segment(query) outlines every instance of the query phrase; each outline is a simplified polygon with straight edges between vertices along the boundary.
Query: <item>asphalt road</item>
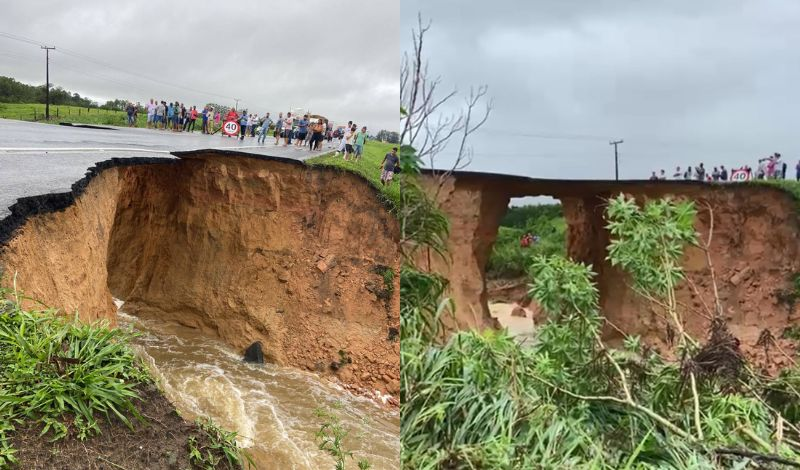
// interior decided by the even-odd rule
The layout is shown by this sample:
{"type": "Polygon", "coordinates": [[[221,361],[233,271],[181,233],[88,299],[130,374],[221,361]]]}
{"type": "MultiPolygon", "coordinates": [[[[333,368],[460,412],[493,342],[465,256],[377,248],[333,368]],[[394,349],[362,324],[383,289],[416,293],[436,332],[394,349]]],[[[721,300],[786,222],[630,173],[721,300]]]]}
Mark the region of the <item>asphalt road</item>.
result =
{"type": "Polygon", "coordinates": [[[313,156],[307,149],[298,150],[274,145],[274,139],[267,139],[267,145],[258,145],[255,138],[246,138],[242,141],[217,134],[210,136],[197,133],[190,134],[137,128],[91,129],[0,119],[0,219],[9,214],[8,207],[21,197],[68,191],[73,183],[83,177],[87,169],[98,162],[112,158],[149,157],[172,157],[168,152],[211,148],[237,150],[264,155],[303,159],[313,156]]]}

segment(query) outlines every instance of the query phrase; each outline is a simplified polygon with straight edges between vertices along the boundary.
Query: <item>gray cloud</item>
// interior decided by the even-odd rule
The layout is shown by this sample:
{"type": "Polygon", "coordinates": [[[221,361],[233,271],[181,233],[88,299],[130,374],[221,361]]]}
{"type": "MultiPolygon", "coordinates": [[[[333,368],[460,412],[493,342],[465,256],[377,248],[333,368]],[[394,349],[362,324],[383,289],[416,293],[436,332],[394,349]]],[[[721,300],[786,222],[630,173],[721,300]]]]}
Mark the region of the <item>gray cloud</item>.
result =
{"type": "MultiPolygon", "coordinates": [[[[306,108],[339,121],[352,119],[376,129],[397,129],[399,8],[398,0],[347,0],[333,3],[322,0],[295,2],[264,2],[260,0],[172,2],[112,2],[105,0],[71,2],[32,0],[23,2],[4,2],[0,30],[62,47],[140,75],[133,76],[59,52],[52,53],[51,82],[95,99],[125,98],[143,102],[151,97],[200,105],[210,102],[233,104],[232,98],[242,98],[240,105],[258,113],[285,111],[289,106],[306,108]],[[167,84],[155,82],[141,76],[155,78],[167,84]],[[201,92],[171,86],[176,85],[201,92]]],[[[0,37],[0,73],[30,83],[44,83],[44,53],[36,46],[0,37]]]]}
{"type": "Polygon", "coordinates": [[[754,164],[757,158],[778,150],[792,161],[800,160],[800,145],[795,137],[800,60],[800,29],[800,3],[790,0],[714,0],[703,2],[684,0],[648,2],[555,0],[519,1],[501,0],[468,7],[457,1],[404,0],[401,15],[401,48],[410,49],[410,32],[419,11],[434,22],[425,44],[432,69],[443,77],[444,84],[466,90],[471,84],[487,84],[496,105],[484,129],[472,140],[475,156],[471,169],[545,177],[613,178],[613,149],[607,141],[621,137],[621,176],[628,178],[645,178],[654,170],[704,162],[706,166],[754,164]],[[533,139],[518,134],[595,136],[599,138],[533,139]]]}

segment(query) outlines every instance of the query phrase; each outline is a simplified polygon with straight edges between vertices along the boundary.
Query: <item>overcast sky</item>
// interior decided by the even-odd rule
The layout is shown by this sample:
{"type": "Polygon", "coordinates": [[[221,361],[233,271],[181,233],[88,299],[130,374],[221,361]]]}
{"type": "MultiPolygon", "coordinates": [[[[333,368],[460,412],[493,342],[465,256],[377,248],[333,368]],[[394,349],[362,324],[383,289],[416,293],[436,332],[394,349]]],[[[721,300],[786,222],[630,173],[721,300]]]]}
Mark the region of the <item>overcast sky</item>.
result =
{"type": "MultiPolygon", "coordinates": [[[[131,75],[57,51],[51,53],[51,83],[99,100],[118,98],[142,101],[153,98],[201,106],[210,101],[233,105],[233,98],[241,98],[240,106],[257,113],[285,111],[290,107],[303,107],[338,121],[352,119],[373,129],[398,129],[399,0],[311,0],[280,2],[241,0],[226,2],[218,0],[123,2],[104,0],[59,1],[4,1],[0,18],[0,31],[38,40],[139,75],[131,75]]],[[[0,37],[0,73],[27,83],[44,84],[44,52],[37,46],[0,37]]]]}
{"type": "Polygon", "coordinates": [[[431,68],[450,87],[468,90],[470,85],[487,84],[495,105],[485,129],[471,141],[476,155],[469,169],[541,177],[614,178],[612,139],[625,139],[619,148],[621,178],[647,178],[652,170],[666,169],[671,176],[675,167],[704,162],[706,167],[756,165],[757,158],[778,151],[791,162],[790,169],[800,158],[799,126],[800,103],[800,2],[794,0],[686,0],[632,1],[532,0],[476,2],[472,8],[457,0],[403,0],[401,15],[401,48],[409,51],[417,12],[434,22],[425,43],[431,68]],[[544,135],[568,139],[527,138],[519,134],[544,135]]]}

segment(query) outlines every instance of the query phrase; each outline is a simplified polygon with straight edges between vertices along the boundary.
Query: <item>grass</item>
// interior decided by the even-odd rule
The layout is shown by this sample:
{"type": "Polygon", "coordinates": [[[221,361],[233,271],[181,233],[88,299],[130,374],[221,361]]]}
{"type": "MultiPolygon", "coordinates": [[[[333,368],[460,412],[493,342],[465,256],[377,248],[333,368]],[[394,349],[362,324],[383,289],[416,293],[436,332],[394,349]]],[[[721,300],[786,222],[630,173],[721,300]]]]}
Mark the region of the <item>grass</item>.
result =
{"type": "MultiPolygon", "coordinates": [[[[111,329],[103,325],[86,325],[58,316],[54,310],[25,311],[14,295],[15,300],[0,300],[0,417],[1,443],[0,466],[14,462],[13,451],[7,441],[7,432],[13,429],[13,423],[31,420],[42,424],[42,434],[52,431],[54,440],[66,437],[69,425],[75,428],[80,440],[99,432],[96,417],[114,415],[130,427],[130,417],[140,418],[132,400],[139,396],[134,388],[139,384],[152,381],[128,345],[130,334],[118,329],[111,329]]],[[[0,290],[0,299],[8,297],[11,293],[0,290]]]]}
{"type": "MultiPolygon", "coordinates": [[[[8,468],[17,462],[12,441],[16,426],[34,423],[41,427],[41,435],[52,434],[52,441],[76,437],[82,441],[101,432],[98,421],[102,416],[109,420],[114,416],[133,430],[132,419],[145,421],[133,402],[140,397],[136,387],[152,382],[152,377],[129,346],[134,333],[101,324],[84,324],[58,314],[56,309],[25,310],[20,302],[27,299],[14,292],[0,288],[0,468],[8,468]]],[[[197,423],[201,432],[210,444],[199,444],[193,437],[189,442],[190,459],[206,468],[216,467],[222,459],[216,456],[223,455],[230,468],[243,468],[245,460],[250,463],[249,456],[240,452],[235,443],[235,434],[225,432],[208,422],[197,423]]]]}
{"type": "MultiPolygon", "coordinates": [[[[62,122],[103,125],[127,126],[127,116],[125,112],[96,108],[89,108],[72,106],[50,105],[51,122],[55,123],[62,122]]],[[[44,121],[45,105],[37,103],[26,103],[22,104],[12,103],[0,103],[0,118],[28,121],[44,121]]],[[[146,115],[139,113],[136,127],[146,127],[146,115]]]]}
{"type": "Polygon", "coordinates": [[[393,208],[399,207],[400,201],[400,184],[396,178],[390,185],[383,186],[380,181],[381,170],[380,165],[385,155],[396,145],[374,141],[368,141],[365,145],[362,158],[358,161],[344,161],[342,155],[336,156],[329,154],[324,155],[305,161],[311,165],[316,165],[333,167],[338,168],[358,174],[368,180],[377,188],[393,208]]]}
{"type": "MultiPolygon", "coordinates": [[[[0,118],[53,123],[65,122],[85,124],[104,125],[127,127],[127,114],[123,111],[62,105],[50,105],[50,111],[51,117],[50,121],[44,121],[45,105],[38,103],[0,103],[0,118]]],[[[135,127],[146,128],[146,112],[139,111],[135,127]]],[[[202,127],[202,118],[198,116],[194,132],[200,132],[202,127]]]]}

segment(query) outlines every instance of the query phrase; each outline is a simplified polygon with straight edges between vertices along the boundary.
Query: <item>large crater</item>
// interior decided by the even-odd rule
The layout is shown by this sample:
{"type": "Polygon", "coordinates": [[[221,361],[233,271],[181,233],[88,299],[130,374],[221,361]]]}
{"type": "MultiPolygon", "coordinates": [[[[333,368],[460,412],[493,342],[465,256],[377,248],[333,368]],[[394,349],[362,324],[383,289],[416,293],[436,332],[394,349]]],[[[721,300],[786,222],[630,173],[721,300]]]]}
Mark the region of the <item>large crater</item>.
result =
{"type": "Polygon", "coordinates": [[[353,174],[331,168],[310,166],[297,161],[214,150],[175,153],[178,159],[120,159],[100,163],[68,192],[21,199],[0,223],[0,266],[3,286],[19,288],[25,295],[79,316],[82,321],[115,320],[114,298],[126,300],[126,311],[143,317],[156,317],[196,328],[240,349],[261,340],[268,361],[339,377],[345,385],[397,395],[399,391],[399,344],[393,335],[399,327],[398,246],[399,224],[382,203],[378,191],[365,180],[353,174]],[[352,363],[336,369],[343,357],[349,357],[352,363]]]}

